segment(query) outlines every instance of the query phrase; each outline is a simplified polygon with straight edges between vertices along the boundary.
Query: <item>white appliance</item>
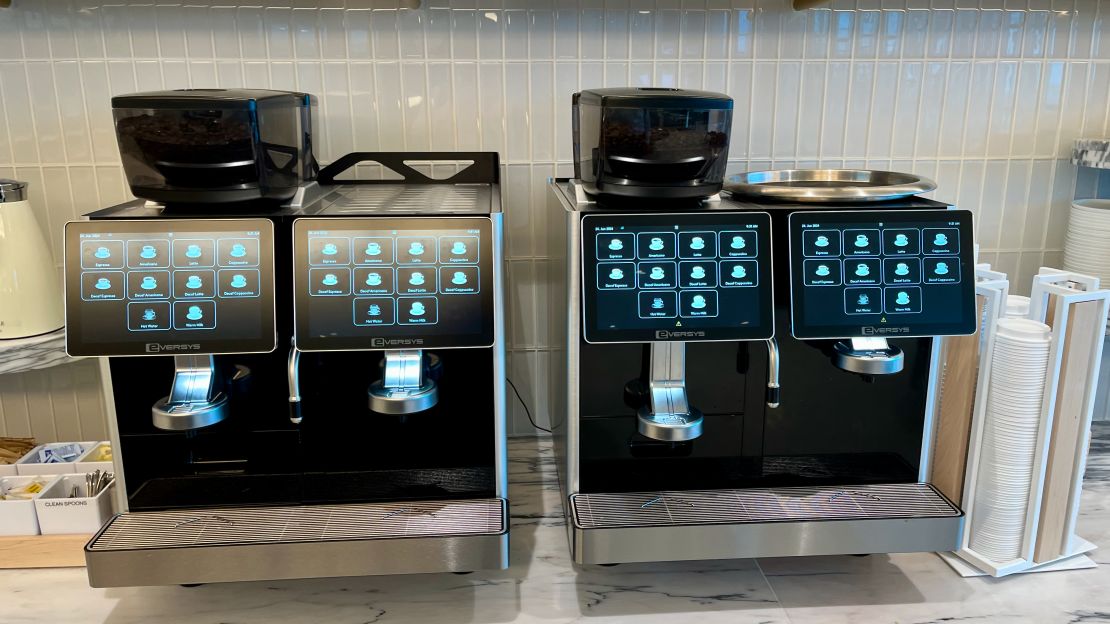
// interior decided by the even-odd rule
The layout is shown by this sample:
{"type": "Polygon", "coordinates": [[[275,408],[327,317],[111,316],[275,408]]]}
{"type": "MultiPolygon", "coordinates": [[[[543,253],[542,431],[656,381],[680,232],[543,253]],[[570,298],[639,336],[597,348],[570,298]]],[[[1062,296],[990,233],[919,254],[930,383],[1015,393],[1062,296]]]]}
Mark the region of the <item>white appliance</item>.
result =
{"type": "Polygon", "coordinates": [[[26,197],[27,183],[0,178],[0,340],[22,338],[53,332],[63,327],[64,319],[62,289],[48,242],[34,216],[30,203],[26,197]]]}

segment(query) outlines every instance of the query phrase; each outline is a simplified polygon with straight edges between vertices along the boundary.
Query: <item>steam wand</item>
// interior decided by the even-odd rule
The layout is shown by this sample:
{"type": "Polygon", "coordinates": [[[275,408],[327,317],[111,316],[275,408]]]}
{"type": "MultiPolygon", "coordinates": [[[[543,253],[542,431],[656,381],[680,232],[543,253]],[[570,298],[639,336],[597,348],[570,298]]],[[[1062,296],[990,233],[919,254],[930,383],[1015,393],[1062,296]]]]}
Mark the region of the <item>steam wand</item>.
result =
{"type": "Polygon", "coordinates": [[[781,390],[779,381],[780,377],[780,353],[776,338],[765,340],[768,352],[768,366],[766,396],[766,401],[767,407],[774,409],[780,406],[781,390]]]}
{"type": "Polygon", "coordinates": [[[291,338],[291,344],[287,362],[287,372],[289,396],[288,398],[289,406],[289,418],[292,424],[300,424],[302,421],[302,410],[301,399],[299,388],[299,368],[300,352],[296,349],[295,336],[291,338]]]}

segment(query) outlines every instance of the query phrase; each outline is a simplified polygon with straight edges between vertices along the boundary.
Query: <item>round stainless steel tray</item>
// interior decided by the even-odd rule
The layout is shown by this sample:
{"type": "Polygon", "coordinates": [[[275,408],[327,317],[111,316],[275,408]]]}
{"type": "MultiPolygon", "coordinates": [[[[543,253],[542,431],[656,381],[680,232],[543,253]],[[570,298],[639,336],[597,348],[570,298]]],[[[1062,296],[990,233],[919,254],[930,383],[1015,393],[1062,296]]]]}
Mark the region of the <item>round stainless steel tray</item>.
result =
{"type": "Polygon", "coordinates": [[[885,171],[841,169],[794,169],[748,172],[729,177],[724,184],[725,189],[737,195],[765,199],[810,203],[874,202],[895,199],[928,192],[937,188],[932,180],[911,174],[885,171]]]}

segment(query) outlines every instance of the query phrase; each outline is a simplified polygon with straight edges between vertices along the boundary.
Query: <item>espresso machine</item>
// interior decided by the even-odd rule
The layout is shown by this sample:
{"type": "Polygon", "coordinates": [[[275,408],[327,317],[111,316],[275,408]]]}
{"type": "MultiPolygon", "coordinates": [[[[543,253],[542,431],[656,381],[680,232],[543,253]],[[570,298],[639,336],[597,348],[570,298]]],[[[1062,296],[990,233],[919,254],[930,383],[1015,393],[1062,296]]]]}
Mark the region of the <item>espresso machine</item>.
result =
{"type": "Polygon", "coordinates": [[[713,161],[726,158],[718,133],[729,131],[718,114],[728,99],[644,96],[642,115],[634,113],[636,90],[598,90],[576,96],[576,178],[551,181],[545,226],[551,256],[541,277],[548,285],[547,331],[556,349],[548,384],[558,470],[573,561],[582,564],[784,556],[953,550],[959,544],[964,513],[928,482],[933,414],[939,379],[937,337],[975,332],[971,214],[929,200],[913,198],[875,204],[822,206],[783,202],[756,203],[718,194],[722,178],[713,176],[713,161]],[[683,192],[659,192],[660,178],[628,164],[631,159],[702,162],[690,179],[674,181],[683,192]],[[604,176],[622,192],[611,193],[584,179],[604,176]]]}
{"type": "MultiPolygon", "coordinates": [[[[67,348],[72,355],[101,356],[120,511],[85,546],[90,585],[103,587],[500,569],[508,565],[502,233],[496,153],[356,153],[319,170],[308,168],[295,188],[275,191],[274,179],[232,180],[230,200],[183,173],[204,170],[199,159],[166,167],[168,148],[120,139],[131,152],[124,165],[138,200],[101,210],[66,226],[67,348]],[[393,179],[358,179],[351,173],[390,170],[393,179]],[[177,175],[169,184],[151,174],[165,168],[177,175]],[[443,165],[452,175],[429,175],[443,165]]],[[[144,96],[144,105],[164,100],[173,104],[147,111],[156,119],[129,122],[129,128],[205,128],[208,136],[266,136],[218,125],[242,123],[242,117],[219,107],[238,97],[257,97],[259,92],[225,93],[208,101],[191,91],[188,100],[144,96]]],[[[309,162],[310,136],[301,136],[271,154],[272,144],[261,146],[260,164],[295,151],[292,162],[309,162]]],[[[215,150],[204,150],[217,170],[229,158],[215,150]]],[[[294,107],[312,98],[292,97],[294,107]]]]}

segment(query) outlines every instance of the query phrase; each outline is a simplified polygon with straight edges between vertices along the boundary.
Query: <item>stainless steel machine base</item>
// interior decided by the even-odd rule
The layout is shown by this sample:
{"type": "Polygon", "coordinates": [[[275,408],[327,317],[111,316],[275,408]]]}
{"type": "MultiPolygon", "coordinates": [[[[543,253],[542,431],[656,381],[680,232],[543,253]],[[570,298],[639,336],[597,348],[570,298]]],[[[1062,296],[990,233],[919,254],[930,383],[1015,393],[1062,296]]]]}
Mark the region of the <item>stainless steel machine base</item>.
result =
{"type": "Polygon", "coordinates": [[[811,555],[951,551],[960,545],[964,514],[928,483],[907,483],[833,487],[809,487],[661,492],[576,494],[570,497],[571,549],[575,563],[592,564],[811,555]]]}
{"type": "Polygon", "coordinates": [[[482,499],[306,506],[221,508],[125,513],[115,517],[84,547],[90,582],[92,587],[117,587],[325,577],[471,571],[483,569],[505,569],[508,565],[508,523],[505,499],[482,499]]]}

